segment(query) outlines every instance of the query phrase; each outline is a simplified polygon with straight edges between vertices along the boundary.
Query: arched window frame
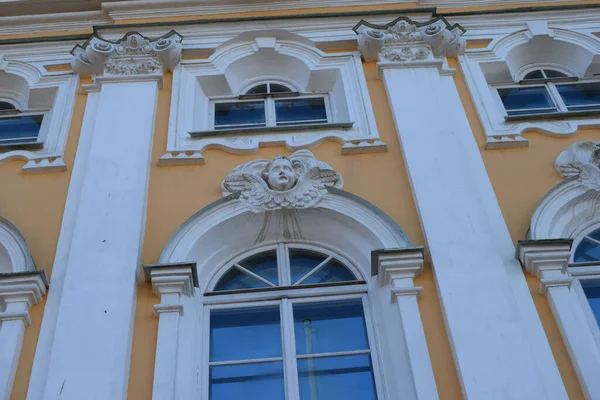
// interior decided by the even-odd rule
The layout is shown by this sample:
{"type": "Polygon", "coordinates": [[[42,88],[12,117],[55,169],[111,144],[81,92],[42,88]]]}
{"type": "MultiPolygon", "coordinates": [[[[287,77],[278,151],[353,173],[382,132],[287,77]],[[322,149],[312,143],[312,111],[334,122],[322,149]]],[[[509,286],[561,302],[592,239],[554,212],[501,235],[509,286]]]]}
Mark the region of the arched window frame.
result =
{"type": "MultiPolygon", "coordinates": [[[[348,300],[361,300],[369,346],[368,353],[371,359],[374,388],[378,399],[385,399],[382,387],[382,372],[377,353],[376,328],[372,322],[371,307],[366,279],[360,268],[356,267],[351,261],[340,254],[324,246],[319,246],[301,241],[281,241],[274,243],[260,245],[242,252],[221,266],[208,282],[202,301],[206,316],[203,320],[203,365],[210,365],[209,355],[210,343],[209,335],[210,329],[210,310],[276,306],[280,307],[283,349],[284,376],[286,399],[291,400],[297,398],[299,388],[295,346],[291,340],[294,336],[292,309],[293,304],[321,303],[348,300]],[[355,275],[358,280],[346,282],[342,285],[328,283],[293,287],[287,284],[276,288],[219,292],[213,290],[220,280],[236,263],[253,256],[276,249],[279,273],[289,271],[289,259],[284,254],[293,249],[300,249],[333,257],[355,275]]],[[[209,368],[203,368],[201,400],[209,400],[209,368]]]]}

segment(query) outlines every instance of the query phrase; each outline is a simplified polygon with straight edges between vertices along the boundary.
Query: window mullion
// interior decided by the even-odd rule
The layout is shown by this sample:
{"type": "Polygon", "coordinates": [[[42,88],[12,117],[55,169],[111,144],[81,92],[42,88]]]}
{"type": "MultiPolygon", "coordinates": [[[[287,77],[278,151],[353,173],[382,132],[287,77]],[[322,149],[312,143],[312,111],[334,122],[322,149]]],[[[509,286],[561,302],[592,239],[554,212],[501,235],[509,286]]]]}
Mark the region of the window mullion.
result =
{"type": "Polygon", "coordinates": [[[293,310],[292,302],[288,299],[284,297],[281,304],[281,311],[283,346],[284,372],[286,396],[286,400],[299,400],[299,389],[298,372],[296,358],[296,356],[293,310]]]}
{"type": "Polygon", "coordinates": [[[276,124],[275,111],[275,106],[273,98],[269,96],[265,99],[266,103],[265,109],[267,126],[275,126],[276,124]]]}
{"type": "Polygon", "coordinates": [[[280,243],[277,250],[278,252],[277,256],[279,272],[279,282],[280,286],[291,286],[291,278],[289,252],[288,248],[284,243],[280,243]]]}
{"type": "Polygon", "coordinates": [[[559,110],[559,111],[563,112],[567,112],[568,110],[561,96],[556,87],[553,83],[547,83],[546,86],[552,98],[559,110]]]}

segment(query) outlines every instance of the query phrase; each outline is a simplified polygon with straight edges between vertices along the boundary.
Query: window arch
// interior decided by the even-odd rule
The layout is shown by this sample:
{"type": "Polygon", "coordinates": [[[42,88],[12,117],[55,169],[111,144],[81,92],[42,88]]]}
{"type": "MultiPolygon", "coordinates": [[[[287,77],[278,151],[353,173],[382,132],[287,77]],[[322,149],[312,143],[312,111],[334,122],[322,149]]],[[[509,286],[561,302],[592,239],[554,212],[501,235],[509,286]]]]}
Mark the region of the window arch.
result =
{"type": "Polygon", "coordinates": [[[600,263],[600,229],[597,229],[584,235],[583,237],[576,246],[573,252],[573,263],[597,262],[600,263]]]}
{"type": "Polygon", "coordinates": [[[213,280],[214,284],[205,303],[208,310],[208,347],[204,352],[209,369],[205,373],[206,391],[205,400],[221,400],[237,398],[275,400],[284,399],[377,399],[377,379],[373,369],[372,333],[369,329],[366,282],[357,278],[357,272],[338,256],[328,250],[296,243],[282,242],[268,246],[264,246],[237,257],[222,267],[213,280]],[[271,293],[268,298],[258,295],[266,291],[271,293]]]}

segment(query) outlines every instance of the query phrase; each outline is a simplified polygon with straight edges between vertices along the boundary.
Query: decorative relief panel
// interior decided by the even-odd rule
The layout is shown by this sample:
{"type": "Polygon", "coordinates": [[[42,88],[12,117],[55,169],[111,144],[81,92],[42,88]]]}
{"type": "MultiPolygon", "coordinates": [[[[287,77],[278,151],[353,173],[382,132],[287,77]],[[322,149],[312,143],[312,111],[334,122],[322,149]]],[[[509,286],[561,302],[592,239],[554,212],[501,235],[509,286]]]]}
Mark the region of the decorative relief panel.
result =
{"type": "Polygon", "coordinates": [[[568,149],[560,153],[556,161],[555,166],[562,177],[567,178],[576,177],[577,181],[586,187],[600,192],[600,142],[588,141],[573,143],[568,149]]]}
{"type": "Polygon", "coordinates": [[[326,163],[316,160],[313,154],[307,150],[300,150],[287,157],[278,156],[272,160],[261,159],[248,162],[237,167],[226,177],[222,184],[223,196],[238,192],[240,193],[239,200],[254,212],[260,212],[288,208],[304,208],[315,207],[327,192],[326,186],[342,188],[343,180],[340,174],[335,171],[326,163]]]}

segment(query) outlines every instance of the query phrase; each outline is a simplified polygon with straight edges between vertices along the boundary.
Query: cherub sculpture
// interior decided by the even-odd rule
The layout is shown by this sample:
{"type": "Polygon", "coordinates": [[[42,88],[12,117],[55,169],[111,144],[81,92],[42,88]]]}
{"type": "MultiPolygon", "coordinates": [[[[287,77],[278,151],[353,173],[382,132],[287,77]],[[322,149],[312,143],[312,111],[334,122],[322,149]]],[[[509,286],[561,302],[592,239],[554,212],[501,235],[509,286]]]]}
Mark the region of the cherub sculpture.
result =
{"type": "Polygon", "coordinates": [[[273,160],[258,159],[248,162],[235,168],[225,179],[222,184],[223,195],[240,192],[239,200],[246,204],[252,211],[257,212],[287,208],[305,208],[314,207],[327,192],[326,186],[332,186],[340,189],[343,185],[343,180],[340,174],[335,171],[328,165],[315,159],[312,153],[307,150],[300,150],[287,157],[276,156],[273,160]]]}
{"type": "Polygon", "coordinates": [[[581,141],[573,144],[559,155],[556,161],[555,166],[561,176],[567,178],[576,177],[577,180],[590,189],[600,191],[600,142],[590,141],[581,141]]]}

